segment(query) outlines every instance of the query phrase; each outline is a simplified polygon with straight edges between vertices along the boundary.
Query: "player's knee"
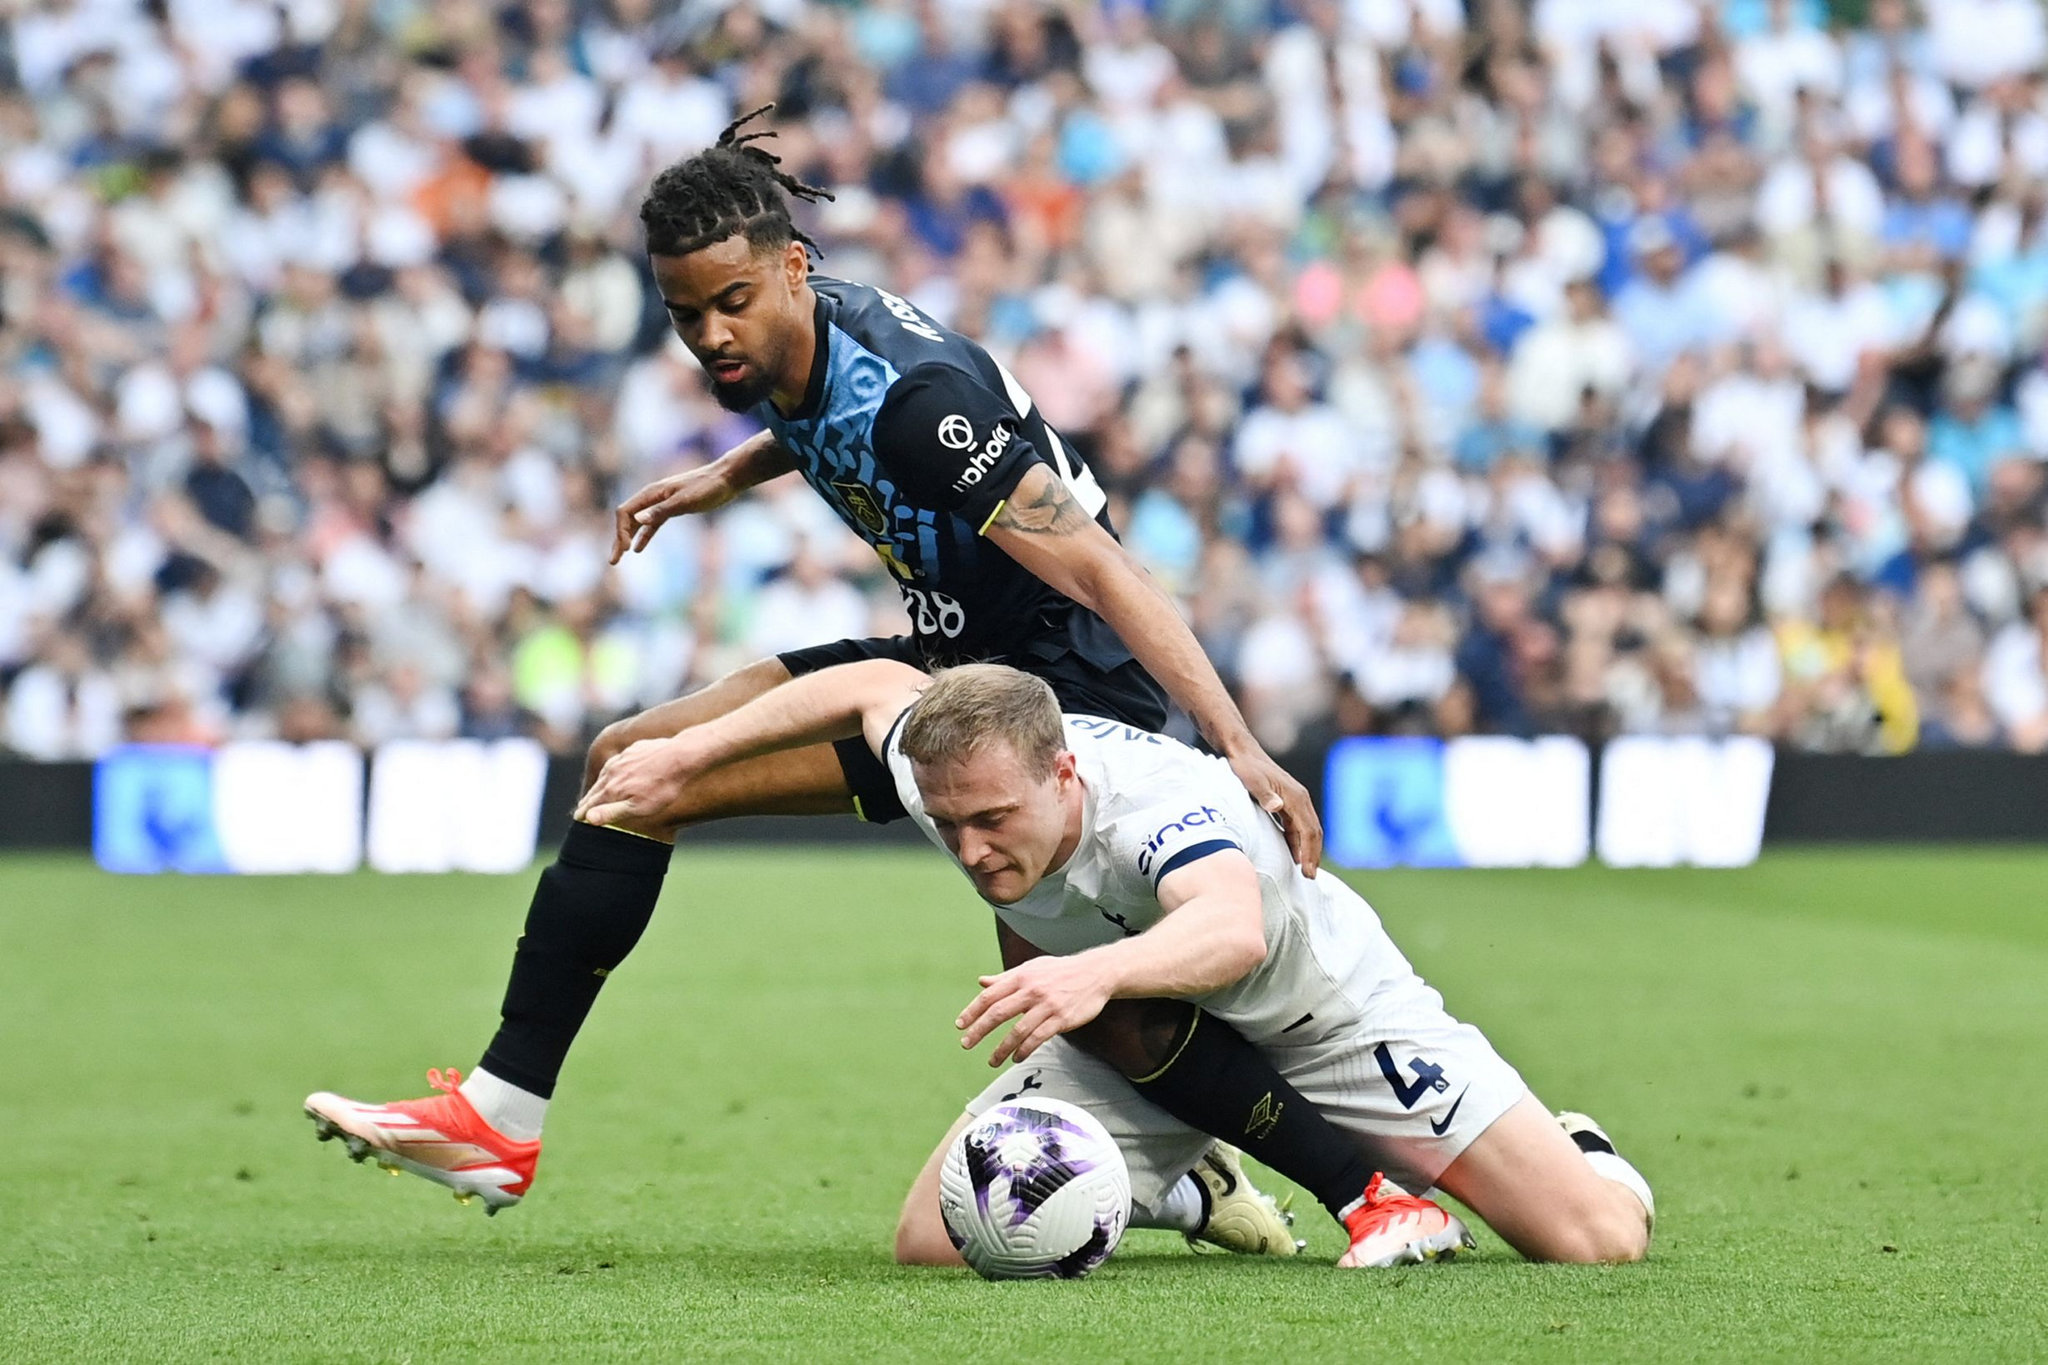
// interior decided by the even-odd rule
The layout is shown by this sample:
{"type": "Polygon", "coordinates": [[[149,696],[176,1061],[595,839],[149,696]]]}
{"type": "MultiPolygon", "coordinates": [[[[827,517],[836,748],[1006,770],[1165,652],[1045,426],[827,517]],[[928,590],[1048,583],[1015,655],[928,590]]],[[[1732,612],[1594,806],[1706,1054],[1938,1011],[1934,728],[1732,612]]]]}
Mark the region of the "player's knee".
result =
{"type": "Polygon", "coordinates": [[[899,1220],[894,1237],[893,1254],[896,1264],[908,1266],[958,1266],[963,1264],[961,1257],[945,1234],[941,1220],[934,1214],[928,1217],[917,1216],[907,1207],[899,1220]]]}
{"type": "Polygon", "coordinates": [[[589,747],[583,777],[583,784],[586,789],[593,783],[607,762],[632,744],[639,737],[634,732],[636,717],[629,717],[609,724],[602,729],[589,747]]]}
{"type": "MultiPolygon", "coordinates": [[[[918,1233],[899,1227],[894,1243],[893,1254],[895,1263],[904,1266],[936,1266],[950,1263],[940,1257],[940,1248],[928,1238],[918,1233]]],[[[951,1245],[945,1245],[945,1252],[952,1253],[951,1245]]]]}
{"type": "Polygon", "coordinates": [[[1572,1264],[1616,1264],[1641,1261],[1648,1251],[1649,1227],[1640,1205],[1629,1192],[1616,1186],[1617,1197],[1577,1210],[1548,1237],[1540,1259],[1572,1264]]]}
{"type": "Polygon", "coordinates": [[[1631,1263],[1643,1260],[1647,1254],[1649,1243],[1648,1226],[1638,1219],[1632,1226],[1624,1228],[1608,1247],[1608,1253],[1603,1259],[1610,1263],[1631,1263]]]}
{"type": "Polygon", "coordinates": [[[1626,1197],[1615,1199],[1603,1223],[1603,1261],[1611,1263],[1628,1263],[1642,1260],[1647,1254],[1650,1238],[1650,1222],[1643,1207],[1634,1194],[1624,1189],[1620,1192],[1626,1197]]]}
{"type": "Polygon", "coordinates": [[[1640,1261],[1646,1255],[1648,1244],[1647,1226],[1639,1214],[1633,1217],[1620,1213],[1606,1215],[1580,1231],[1577,1262],[1592,1264],[1619,1264],[1640,1261]]]}

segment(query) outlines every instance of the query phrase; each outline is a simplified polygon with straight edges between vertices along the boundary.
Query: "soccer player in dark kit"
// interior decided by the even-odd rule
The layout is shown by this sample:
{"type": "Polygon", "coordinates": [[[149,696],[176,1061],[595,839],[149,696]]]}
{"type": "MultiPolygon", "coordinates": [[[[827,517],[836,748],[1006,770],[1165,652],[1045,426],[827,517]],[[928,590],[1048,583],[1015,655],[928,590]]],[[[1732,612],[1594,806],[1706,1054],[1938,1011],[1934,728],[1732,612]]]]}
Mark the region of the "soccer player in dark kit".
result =
{"type": "MultiPolygon", "coordinates": [[[[1321,828],[1308,793],[1262,750],[1180,615],[1115,540],[1098,483],[995,358],[884,290],[813,274],[809,240],[792,223],[789,200],[825,197],[792,176],[742,128],[764,110],[735,121],[712,146],[659,174],[641,208],[652,272],[677,333],[705,369],[717,401],[766,428],[713,462],[649,485],[618,508],[613,560],[644,547],[668,518],[716,509],[756,484],[794,470],[878,553],[901,589],[914,629],[910,636],[835,642],[755,662],[697,692],[606,727],[590,749],[584,781],[630,811],[604,825],[576,822],[538,885],[516,948],[499,1029],[468,1080],[430,1073],[440,1095],[392,1104],[366,1104],[322,1091],[306,1101],[322,1137],[345,1137],[353,1156],[417,1172],[498,1209],[518,1202],[532,1182],[543,1116],[565,1057],[609,973],[625,959],[651,919],[679,829],[734,815],[848,813],[879,823],[905,815],[887,771],[859,739],[751,758],[678,782],[661,743],[791,680],[834,664],[883,656],[929,670],[974,660],[1004,662],[1045,679],[1065,709],[1156,730],[1175,701],[1285,833],[1293,857],[1312,874],[1321,856],[1321,828]]],[[[1191,1126],[1233,1142],[1304,1185],[1338,1216],[1361,1201],[1373,1168],[1232,1028],[1179,1001],[1118,1001],[1074,1040],[1130,1078],[1141,1094],[1191,1126]]],[[[1212,1181],[1218,1192],[1238,1181],[1227,1152],[1212,1181]]]]}

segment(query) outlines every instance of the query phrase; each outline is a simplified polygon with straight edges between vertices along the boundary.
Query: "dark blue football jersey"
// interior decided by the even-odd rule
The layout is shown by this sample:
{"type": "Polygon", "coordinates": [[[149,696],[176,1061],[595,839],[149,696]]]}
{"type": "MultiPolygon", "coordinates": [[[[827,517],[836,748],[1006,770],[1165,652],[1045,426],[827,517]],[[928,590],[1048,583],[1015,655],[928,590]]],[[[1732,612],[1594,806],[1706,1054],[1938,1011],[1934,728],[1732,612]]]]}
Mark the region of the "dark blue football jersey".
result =
{"type": "Polygon", "coordinates": [[[903,299],[880,289],[813,274],[818,349],[803,406],[787,417],[766,400],[752,411],[794,457],[802,475],[852,530],[875,548],[903,594],[920,650],[935,667],[974,659],[1028,664],[1073,649],[1101,668],[1114,668],[1132,657],[1105,623],[1038,579],[983,536],[1005,501],[1031,466],[1047,463],[1065,483],[1075,501],[1108,530],[1104,495],[1087,464],[1065,446],[1015,378],[977,343],[936,323],[903,299]]]}

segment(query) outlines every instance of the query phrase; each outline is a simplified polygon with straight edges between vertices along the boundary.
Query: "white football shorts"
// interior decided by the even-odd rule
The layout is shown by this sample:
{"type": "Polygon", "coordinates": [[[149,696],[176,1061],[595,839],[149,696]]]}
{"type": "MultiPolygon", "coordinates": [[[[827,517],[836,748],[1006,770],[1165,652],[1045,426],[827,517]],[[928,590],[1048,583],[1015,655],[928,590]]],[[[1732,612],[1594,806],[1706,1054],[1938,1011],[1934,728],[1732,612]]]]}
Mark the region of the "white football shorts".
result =
{"type": "MultiPolygon", "coordinates": [[[[1385,985],[1373,1001],[1372,1020],[1331,1036],[1291,1043],[1284,1035],[1261,1045],[1278,1070],[1337,1127],[1357,1137],[1375,1166],[1411,1193],[1424,1193],[1462,1152],[1529,1091],[1519,1074],[1496,1052],[1480,1030],[1449,1015],[1435,991],[1413,975],[1385,985]]],[[[1145,1100],[1118,1071],[1060,1037],[1004,1072],[966,1107],[976,1117],[1002,1101],[1041,1095],[1080,1104],[1096,1116],[1117,1140],[1130,1169],[1134,1202],[1152,1208],[1213,1141],[1145,1100]]],[[[1241,1145],[1245,1135],[1222,1134],[1225,1140],[1241,1145]]]]}

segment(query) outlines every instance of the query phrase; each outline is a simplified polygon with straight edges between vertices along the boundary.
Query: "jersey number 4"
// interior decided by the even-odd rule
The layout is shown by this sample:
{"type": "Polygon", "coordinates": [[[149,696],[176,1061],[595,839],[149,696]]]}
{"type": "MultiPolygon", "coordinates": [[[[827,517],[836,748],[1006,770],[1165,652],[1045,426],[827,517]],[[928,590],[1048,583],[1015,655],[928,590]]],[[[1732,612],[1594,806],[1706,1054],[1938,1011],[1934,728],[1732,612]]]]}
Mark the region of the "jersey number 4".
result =
{"type": "Polygon", "coordinates": [[[948,639],[957,638],[965,627],[965,608],[955,599],[943,593],[902,586],[902,591],[918,634],[925,635],[941,635],[948,639]]]}
{"type": "Polygon", "coordinates": [[[1374,1055],[1395,1096],[1405,1109],[1411,1109],[1427,1090],[1446,1091],[1450,1083],[1444,1079],[1442,1068],[1419,1057],[1410,1058],[1409,1065],[1416,1075],[1412,1084],[1404,1079],[1385,1042],[1375,1045],[1374,1055]]]}

